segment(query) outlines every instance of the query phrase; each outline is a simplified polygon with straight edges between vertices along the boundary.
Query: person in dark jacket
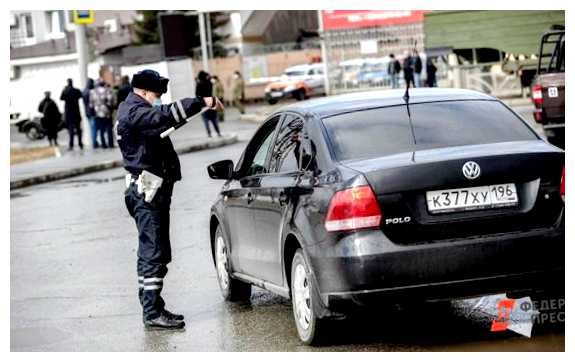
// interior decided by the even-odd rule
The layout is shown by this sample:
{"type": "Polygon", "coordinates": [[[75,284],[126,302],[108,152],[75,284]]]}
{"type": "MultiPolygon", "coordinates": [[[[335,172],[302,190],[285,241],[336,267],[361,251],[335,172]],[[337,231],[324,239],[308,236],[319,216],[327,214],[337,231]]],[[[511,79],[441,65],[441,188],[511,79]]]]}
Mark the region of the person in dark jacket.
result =
{"type": "MultiPolygon", "coordinates": [[[[196,83],[196,97],[211,97],[213,94],[213,87],[208,72],[200,71],[197,76],[196,83]]],[[[209,138],[211,136],[210,123],[211,123],[218,136],[221,137],[221,135],[218,123],[218,117],[217,112],[212,110],[208,110],[202,114],[202,118],[209,138]]]]}
{"type": "Polygon", "coordinates": [[[171,260],[171,251],[169,235],[169,213],[174,183],[181,179],[180,162],[169,137],[161,138],[160,134],[197,113],[204,107],[210,107],[217,111],[223,109],[221,102],[212,96],[205,98],[198,97],[182,99],[172,104],[162,105],[160,97],[167,91],[168,80],[152,70],[144,70],[131,77],[133,90],[119,106],[115,126],[117,139],[123,158],[124,166],[127,171],[126,180],[125,203],[129,213],[135,220],[139,235],[137,268],[139,285],[139,297],[143,310],[143,321],[146,328],[159,329],[170,329],[183,328],[185,324],[182,315],[171,313],[165,307],[165,303],[160,294],[163,287],[163,280],[168,271],[167,265],[171,260]]]}
{"type": "Polygon", "coordinates": [[[398,78],[401,71],[401,66],[399,62],[395,57],[393,53],[389,55],[390,61],[389,59],[388,67],[387,71],[391,80],[392,89],[393,88],[398,88],[399,86],[399,80],[398,78]]]}
{"type": "Polygon", "coordinates": [[[414,78],[414,83],[415,87],[421,87],[421,75],[423,67],[421,58],[418,53],[415,50],[412,57],[413,62],[414,78]]]}
{"type": "Polygon", "coordinates": [[[51,93],[47,91],[43,94],[45,94],[45,98],[41,101],[38,107],[38,112],[43,114],[41,121],[41,125],[45,132],[47,136],[50,146],[58,146],[57,136],[62,118],[62,117],[57,105],[51,97],[51,93]]]}
{"type": "Polygon", "coordinates": [[[426,65],[426,71],[427,77],[426,82],[428,87],[436,87],[437,85],[436,75],[437,69],[431,58],[427,58],[426,65]]]}
{"type": "Polygon", "coordinates": [[[117,103],[118,105],[126,99],[128,95],[132,90],[132,88],[130,84],[129,76],[122,76],[121,81],[121,83],[117,93],[117,103]]]}
{"type": "Polygon", "coordinates": [[[90,91],[94,88],[95,84],[93,78],[88,78],[86,86],[82,93],[82,97],[84,105],[85,114],[89,122],[91,139],[93,148],[99,148],[99,144],[97,140],[97,131],[96,116],[94,108],[90,104],[90,91]]]}
{"type": "Polygon", "coordinates": [[[403,64],[404,79],[407,87],[408,86],[415,86],[414,79],[413,59],[409,53],[405,51],[404,55],[403,64]]]}
{"type": "Polygon", "coordinates": [[[82,92],[78,89],[73,87],[73,83],[72,79],[67,79],[67,85],[63,90],[61,94],[60,100],[64,101],[65,105],[64,112],[64,116],[69,134],[69,150],[72,150],[74,146],[74,136],[78,136],[78,144],[81,150],[83,148],[81,122],[81,117],[79,105],[79,102],[82,97],[82,92]]]}

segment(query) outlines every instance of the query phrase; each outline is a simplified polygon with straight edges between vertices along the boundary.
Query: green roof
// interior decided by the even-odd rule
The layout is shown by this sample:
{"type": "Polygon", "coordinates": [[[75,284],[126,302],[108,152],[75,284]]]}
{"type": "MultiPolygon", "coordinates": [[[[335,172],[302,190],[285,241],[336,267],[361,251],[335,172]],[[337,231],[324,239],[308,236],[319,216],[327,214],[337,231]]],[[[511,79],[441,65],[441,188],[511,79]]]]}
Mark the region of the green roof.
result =
{"type": "Polygon", "coordinates": [[[482,11],[433,11],[426,14],[424,20],[425,44],[427,48],[450,47],[454,49],[487,48],[497,49],[508,53],[529,55],[538,53],[541,35],[550,29],[552,25],[565,25],[565,12],[561,10],[542,11],[522,10],[482,11]]]}

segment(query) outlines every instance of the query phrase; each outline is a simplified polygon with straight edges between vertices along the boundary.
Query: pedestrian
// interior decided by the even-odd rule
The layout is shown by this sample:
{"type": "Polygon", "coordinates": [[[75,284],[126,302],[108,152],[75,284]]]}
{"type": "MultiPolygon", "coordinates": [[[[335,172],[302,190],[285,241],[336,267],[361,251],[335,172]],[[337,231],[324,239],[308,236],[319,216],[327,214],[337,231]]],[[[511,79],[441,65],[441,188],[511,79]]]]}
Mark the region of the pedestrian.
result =
{"type": "Polygon", "coordinates": [[[132,88],[130,84],[129,76],[125,75],[121,77],[121,82],[117,95],[117,103],[118,105],[126,99],[128,95],[132,90],[132,88]]]}
{"type": "Polygon", "coordinates": [[[423,67],[421,58],[418,53],[417,51],[414,51],[412,59],[414,72],[413,74],[414,78],[414,86],[417,87],[421,87],[421,77],[422,69],[423,67]]]}
{"type": "Polygon", "coordinates": [[[47,136],[50,146],[58,146],[57,135],[59,130],[60,124],[62,121],[62,116],[59,110],[57,105],[51,97],[51,93],[48,91],[44,92],[45,97],[39,104],[38,108],[38,112],[43,114],[41,121],[41,125],[44,131],[47,136]]]}
{"type": "Polygon", "coordinates": [[[95,111],[97,130],[100,136],[100,141],[102,148],[114,148],[113,133],[113,126],[112,115],[114,98],[111,90],[103,80],[99,80],[95,88],[90,93],[90,107],[93,107],[95,111]]]}
{"type": "Polygon", "coordinates": [[[436,87],[437,85],[436,76],[437,68],[433,62],[431,58],[427,58],[426,63],[427,84],[428,87],[436,87]]]}
{"type": "Polygon", "coordinates": [[[414,77],[413,60],[410,54],[406,51],[404,54],[403,65],[404,79],[407,87],[411,86],[409,85],[415,86],[414,81],[414,77]]]}
{"type": "MultiPolygon", "coordinates": [[[[213,97],[213,89],[212,84],[210,80],[210,75],[206,72],[202,70],[198,74],[196,80],[196,97],[213,97]]],[[[219,137],[221,137],[220,129],[219,129],[217,112],[213,110],[208,110],[202,114],[202,118],[207,132],[208,137],[212,137],[211,134],[210,124],[211,124],[219,137]]]]}
{"type": "Polygon", "coordinates": [[[392,88],[394,88],[394,89],[399,87],[399,74],[401,71],[401,66],[398,60],[396,59],[394,54],[393,53],[389,55],[390,60],[388,64],[388,73],[390,77],[391,81],[392,88]]]}
{"type": "Polygon", "coordinates": [[[239,71],[234,71],[233,88],[233,106],[237,108],[241,114],[245,114],[245,109],[243,103],[245,99],[245,83],[243,77],[239,71]]]}
{"type": "Polygon", "coordinates": [[[81,115],[79,105],[79,100],[82,99],[82,92],[78,89],[74,87],[72,79],[67,79],[67,84],[61,94],[60,100],[64,101],[65,106],[64,109],[64,117],[69,134],[69,150],[73,150],[74,146],[74,136],[77,136],[79,148],[83,150],[81,120],[81,115]]]}
{"type": "Polygon", "coordinates": [[[92,146],[94,148],[99,148],[99,144],[97,140],[97,129],[95,112],[94,108],[90,106],[90,92],[94,87],[94,81],[92,78],[88,78],[86,86],[82,93],[82,96],[84,104],[85,114],[89,122],[90,127],[90,131],[92,146]]]}
{"type": "MultiPolygon", "coordinates": [[[[212,76],[211,79],[213,87],[213,96],[221,100],[225,99],[224,98],[224,90],[223,85],[220,80],[218,76],[212,76]]],[[[223,111],[217,113],[218,118],[218,122],[224,122],[225,118],[224,120],[225,115],[223,111]]]]}
{"type": "Polygon", "coordinates": [[[134,219],[138,230],[139,238],[137,265],[139,288],[139,298],[143,311],[143,322],[146,328],[159,329],[177,329],[185,327],[184,316],[169,312],[161,295],[164,278],[168,271],[167,266],[171,259],[171,249],[169,236],[170,206],[174,183],[181,180],[180,162],[169,137],[161,139],[160,134],[197,113],[205,106],[218,111],[224,108],[218,99],[211,97],[184,98],[174,103],[166,105],[161,104],[161,95],[166,93],[168,80],[152,70],[144,70],[131,77],[133,90],[119,107],[117,115],[116,129],[118,142],[123,158],[125,168],[128,172],[126,179],[125,204],[129,213],[134,219]]]}

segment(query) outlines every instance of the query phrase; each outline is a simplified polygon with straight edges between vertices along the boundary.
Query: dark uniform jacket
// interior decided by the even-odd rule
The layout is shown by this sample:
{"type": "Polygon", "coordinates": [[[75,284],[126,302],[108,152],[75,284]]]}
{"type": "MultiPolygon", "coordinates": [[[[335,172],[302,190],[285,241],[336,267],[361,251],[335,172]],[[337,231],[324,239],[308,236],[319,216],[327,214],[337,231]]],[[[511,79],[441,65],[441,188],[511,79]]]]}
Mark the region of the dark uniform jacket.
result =
{"type": "Polygon", "coordinates": [[[57,130],[59,126],[62,119],[61,114],[56,103],[50,98],[44,98],[40,103],[37,110],[43,114],[41,122],[42,127],[48,132],[57,130]]]}
{"type": "MultiPolygon", "coordinates": [[[[169,136],[163,139],[159,135],[175,125],[179,120],[175,119],[174,112],[175,103],[167,105],[155,106],[150,105],[147,101],[131,91],[125,101],[120,104],[117,114],[117,137],[119,146],[123,156],[125,170],[137,176],[143,170],[153,173],[168,182],[174,182],[181,179],[181,173],[179,160],[169,136]]],[[[185,98],[180,101],[187,118],[197,113],[206,105],[202,98],[185,98]]]]}
{"type": "Polygon", "coordinates": [[[70,86],[66,86],[63,90],[60,99],[65,102],[64,119],[69,123],[78,123],[81,121],[81,117],[79,105],[79,101],[82,97],[82,92],[78,89],[70,86]]]}

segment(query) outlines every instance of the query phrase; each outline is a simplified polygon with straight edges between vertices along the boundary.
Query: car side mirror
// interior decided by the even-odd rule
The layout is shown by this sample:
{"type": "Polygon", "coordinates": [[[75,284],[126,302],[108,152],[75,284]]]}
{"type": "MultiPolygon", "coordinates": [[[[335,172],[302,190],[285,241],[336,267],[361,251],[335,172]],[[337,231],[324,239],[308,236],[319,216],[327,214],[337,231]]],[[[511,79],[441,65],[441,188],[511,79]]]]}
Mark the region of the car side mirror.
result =
{"type": "Polygon", "coordinates": [[[209,177],[213,179],[218,179],[229,180],[233,178],[234,174],[234,166],[233,161],[229,160],[222,160],[212,164],[207,167],[209,177]]]}

